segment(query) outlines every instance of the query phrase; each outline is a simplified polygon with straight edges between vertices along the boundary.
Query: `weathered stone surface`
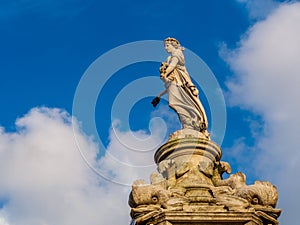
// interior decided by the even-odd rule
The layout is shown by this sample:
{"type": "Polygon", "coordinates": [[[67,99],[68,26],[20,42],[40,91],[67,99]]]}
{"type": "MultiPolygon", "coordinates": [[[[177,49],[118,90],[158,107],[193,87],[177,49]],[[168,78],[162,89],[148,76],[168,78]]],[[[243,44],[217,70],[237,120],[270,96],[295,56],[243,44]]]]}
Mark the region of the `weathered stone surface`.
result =
{"type": "Polygon", "coordinates": [[[167,224],[178,225],[188,225],[192,224],[197,225],[197,224],[206,225],[262,225],[262,220],[258,216],[253,213],[249,212],[245,213],[233,212],[163,212],[152,218],[152,221],[149,221],[148,224],[158,224],[156,225],[166,224],[165,221],[167,221],[167,224]]]}
{"type": "Polygon", "coordinates": [[[221,178],[223,173],[231,173],[231,169],[228,163],[221,161],[222,152],[218,145],[208,139],[186,138],[180,139],[172,139],[158,149],[154,157],[157,164],[157,172],[152,173],[150,177],[151,185],[141,180],[134,182],[129,200],[129,204],[132,208],[131,213],[132,218],[136,220],[136,224],[164,224],[168,223],[175,224],[225,224],[256,224],[263,225],[276,224],[281,211],[275,208],[278,198],[276,187],[269,182],[256,181],[253,185],[246,185],[246,175],[240,172],[230,175],[228,179],[221,178]]]}
{"type": "Polygon", "coordinates": [[[191,79],[185,67],[183,49],[175,38],[166,38],[165,43],[165,48],[170,55],[160,68],[160,77],[164,81],[166,89],[151,101],[154,107],[158,104],[162,95],[168,93],[169,106],[177,113],[183,128],[171,134],[168,141],[157,150],[154,157],[158,172],[152,173],[150,177],[151,183],[149,184],[142,180],[134,181],[129,199],[129,204],[131,208],[132,225],[255,225],[277,225],[281,210],[276,208],[278,197],[277,188],[269,182],[257,181],[251,185],[246,185],[246,175],[239,171],[232,175],[229,163],[221,161],[222,152],[219,146],[211,140],[207,129],[208,123],[204,109],[199,99],[198,91],[191,79]],[[224,173],[231,174],[227,179],[222,179],[224,173]]]}
{"type": "Polygon", "coordinates": [[[208,124],[206,113],[202,104],[199,98],[199,92],[197,88],[193,83],[191,78],[185,66],[185,61],[183,53],[184,48],[180,45],[179,41],[174,38],[166,38],[164,41],[165,49],[169,55],[164,63],[162,62],[159,70],[161,79],[164,83],[165,89],[153,99],[152,103],[155,108],[160,101],[160,97],[168,92],[168,102],[170,107],[176,112],[178,116],[183,129],[193,130],[197,131],[202,134],[205,138],[209,139],[209,134],[207,130],[208,124]]]}

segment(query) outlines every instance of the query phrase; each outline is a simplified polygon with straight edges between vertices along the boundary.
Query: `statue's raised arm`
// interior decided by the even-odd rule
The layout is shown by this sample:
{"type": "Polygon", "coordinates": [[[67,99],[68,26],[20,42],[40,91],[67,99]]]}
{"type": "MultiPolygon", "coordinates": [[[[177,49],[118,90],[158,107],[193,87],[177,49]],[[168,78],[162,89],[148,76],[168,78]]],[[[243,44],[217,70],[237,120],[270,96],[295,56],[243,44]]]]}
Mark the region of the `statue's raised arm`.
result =
{"type": "Polygon", "coordinates": [[[169,105],[178,115],[180,122],[182,126],[182,130],[192,130],[200,132],[209,139],[209,135],[207,131],[208,123],[205,111],[199,99],[199,93],[197,87],[193,84],[185,66],[185,61],[183,53],[184,48],[180,45],[179,41],[174,38],[166,38],[164,41],[165,48],[169,55],[166,61],[161,63],[160,72],[160,77],[163,81],[165,85],[165,90],[156,97],[152,102],[153,106],[155,106],[159,103],[160,97],[164,94],[168,93],[168,99],[169,105]]]}

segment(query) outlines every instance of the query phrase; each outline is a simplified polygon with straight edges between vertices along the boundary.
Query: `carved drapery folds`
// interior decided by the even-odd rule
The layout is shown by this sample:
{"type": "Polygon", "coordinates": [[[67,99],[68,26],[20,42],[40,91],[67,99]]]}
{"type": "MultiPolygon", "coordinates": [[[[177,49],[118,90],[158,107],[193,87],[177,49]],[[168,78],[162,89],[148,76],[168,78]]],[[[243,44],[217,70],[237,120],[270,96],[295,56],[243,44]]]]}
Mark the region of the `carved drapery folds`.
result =
{"type": "Polygon", "coordinates": [[[165,49],[169,55],[165,62],[160,65],[160,78],[164,83],[165,89],[153,99],[152,103],[155,108],[159,104],[161,96],[168,94],[168,104],[178,115],[182,128],[171,134],[168,141],[157,150],[154,157],[158,172],[154,172],[150,177],[151,183],[140,180],[134,182],[130,196],[129,203],[134,224],[141,225],[178,225],[191,224],[214,225],[218,224],[229,225],[265,225],[278,224],[277,218],[279,217],[281,210],[276,208],[278,197],[277,188],[269,182],[257,181],[251,185],[246,185],[246,176],[241,171],[232,175],[229,163],[221,161],[222,152],[219,146],[210,139],[210,135],[207,130],[208,124],[206,113],[199,98],[199,92],[186,69],[183,48],[175,38],[165,38],[164,43],[165,49]],[[230,174],[227,179],[223,179],[223,173],[230,174]]]}

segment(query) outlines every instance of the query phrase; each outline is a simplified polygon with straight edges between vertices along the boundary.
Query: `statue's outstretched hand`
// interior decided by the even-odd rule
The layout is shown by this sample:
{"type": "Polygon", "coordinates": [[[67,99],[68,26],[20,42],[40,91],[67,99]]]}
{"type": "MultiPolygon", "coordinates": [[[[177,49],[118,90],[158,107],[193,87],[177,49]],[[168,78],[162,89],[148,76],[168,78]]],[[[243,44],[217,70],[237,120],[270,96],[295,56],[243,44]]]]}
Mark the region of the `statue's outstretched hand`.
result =
{"type": "Polygon", "coordinates": [[[160,101],[160,96],[159,98],[158,96],[154,98],[151,103],[152,103],[153,107],[156,107],[160,101]]]}

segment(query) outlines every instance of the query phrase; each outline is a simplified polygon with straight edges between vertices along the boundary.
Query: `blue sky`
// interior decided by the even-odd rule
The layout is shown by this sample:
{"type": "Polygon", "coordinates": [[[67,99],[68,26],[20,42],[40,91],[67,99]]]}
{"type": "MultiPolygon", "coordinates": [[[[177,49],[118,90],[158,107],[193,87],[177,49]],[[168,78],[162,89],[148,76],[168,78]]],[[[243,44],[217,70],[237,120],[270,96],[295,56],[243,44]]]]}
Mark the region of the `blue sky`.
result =
{"type": "MultiPolygon", "coordinates": [[[[72,126],[72,111],[76,101],[75,94],[84,78],[89,74],[96,75],[90,87],[101,82],[101,67],[97,74],[93,70],[101,61],[101,56],[120,46],[133,42],[154,40],[161,41],[162,54],[156,57],[165,59],[162,40],[169,36],[177,38],[186,49],[193,52],[202,59],[218,82],[225,100],[226,110],[226,132],[222,143],[223,159],[231,164],[233,172],[242,171],[247,175],[248,184],[258,180],[271,180],[279,189],[279,207],[283,209],[281,224],[294,224],[297,214],[294,207],[299,197],[297,190],[300,184],[292,179],[297,173],[300,156],[297,150],[299,144],[297,107],[299,59],[300,48],[298,43],[300,32],[298,28],[300,9],[298,1],[253,0],[167,1],[144,1],[48,0],[11,0],[0,2],[0,102],[1,106],[0,119],[0,225],[83,224],[105,224],[109,223],[128,224],[129,218],[127,199],[130,188],[128,184],[141,177],[146,180],[153,168],[153,152],[145,147],[145,143],[153,149],[166,138],[168,134],[179,127],[176,114],[169,109],[165,100],[155,110],[150,103],[162,86],[158,77],[159,61],[133,63],[124,67],[112,74],[99,91],[96,103],[88,105],[96,110],[92,117],[98,132],[92,133],[85,129],[85,122],[75,116],[72,126]],[[24,206],[28,200],[33,202],[32,210],[24,206]],[[131,88],[140,81],[142,85],[140,90],[131,88]],[[120,109],[115,105],[119,98],[124,107],[120,109]],[[157,75],[157,85],[152,83],[157,75]],[[83,157],[77,151],[79,145],[83,157]],[[117,116],[123,113],[128,117],[117,116]],[[128,98],[128,116],[126,110],[128,98]],[[147,76],[151,82],[146,83],[147,76]],[[86,161],[94,171],[87,166],[86,161]]],[[[205,73],[200,81],[191,75],[202,89],[202,100],[211,120],[210,102],[206,91],[205,73]]],[[[128,55],[122,54],[105,64],[104,69],[110,68],[128,55]]],[[[89,104],[89,99],[82,99],[89,104]]]]}
{"type": "MultiPolygon", "coordinates": [[[[1,116],[1,124],[8,129],[14,129],[14,122],[16,118],[28,112],[31,107],[39,106],[59,107],[71,112],[73,96],[77,85],[84,72],[93,61],[102,54],[111,49],[128,42],[143,40],[162,40],[168,36],[173,36],[179,39],[185,47],[189,48],[201,57],[216,75],[220,85],[224,87],[224,81],[229,74],[227,65],[220,59],[218,51],[220,45],[224,42],[230,46],[235,46],[241,34],[245,32],[250,23],[247,11],[243,5],[233,1],[229,3],[221,1],[197,4],[193,2],[149,2],[114,2],[108,3],[88,1],[76,1],[75,6],[70,0],[63,3],[46,1],[42,4],[37,1],[23,1],[32,7],[27,8],[19,1],[15,1],[15,5],[7,3],[6,8],[1,21],[2,33],[1,37],[3,45],[1,47],[2,61],[1,72],[3,81],[1,91],[5,97],[0,104],[7,106],[1,116]]],[[[123,82],[118,88],[132,80],[150,73],[157,74],[157,66],[153,65],[150,72],[149,68],[134,77],[128,76],[128,80],[117,77],[110,84],[117,88],[116,83],[123,82]]],[[[102,130],[109,130],[110,120],[106,118],[101,122],[108,122],[102,130]]],[[[108,93],[112,99],[114,93],[108,93]]],[[[112,102],[108,100],[106,104],[112,102]]]]}

